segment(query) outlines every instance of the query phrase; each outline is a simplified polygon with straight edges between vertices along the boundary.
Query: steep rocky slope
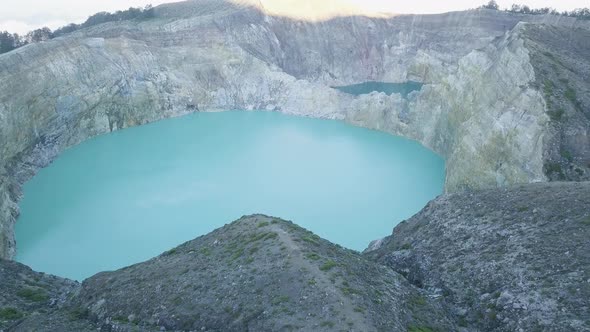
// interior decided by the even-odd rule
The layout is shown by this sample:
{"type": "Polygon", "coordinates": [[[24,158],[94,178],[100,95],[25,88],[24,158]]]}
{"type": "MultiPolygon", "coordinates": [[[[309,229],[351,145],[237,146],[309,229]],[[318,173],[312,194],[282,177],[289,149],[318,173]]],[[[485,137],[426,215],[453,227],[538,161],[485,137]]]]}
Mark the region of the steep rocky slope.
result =
{"type": "Polygon", "coordinates": [[[568,29],[552,26],[530,26],[525,32],[527,48],[531,51],[531,62],[536,74],[536,79],[534,84],[538,90],[543,92],[548,115],[551,121],[547,131],[547,138],[544,156],[545,162],[545,172],[551,180],[590,180],[590,55],[590,29],[568,29]]]}
{"type": "Polygon", "coordinates": [[[480,10],[434,15],[409,15],[384,18],[353,16],[316,21],[299,20],[265,14],[255,1],[239,2],[200,0],[160,6],[155,9],[156,17],[146,21],[126,21],[102,24],[46,42],[30,45],[0,56],[0,257],[13,257],[15,250],[13,227],[17,216],[22,184],[65,149],[95,135],[191,112],[235,109],[270,110],[306,116],[337,119],[415,139],[447,159],[447,191],[451,192],[466,188],[483,188],[554,179],[588,179],[588,148],[588,126],[580,118],[589,111],[582,86],[587,90],[588,58],[584,44],[589,23],[563,17],[518,15],[496,11],[480,10]],[[425,83],[422,89],[406,97],[379,93],[357,96],[348,95],[329,87],[371,80],[401,82],[412,80],[425,83]],[[536,59],[545,44],[558,51],[557,56],[575,76],[569,81],[576,94],[575,99],[564,80],[553,80],[555,73],[538,74],[544,70],[536,59]],[[556,104],[541,88],[546,76],[571,102],[576,111],[566,111],[568,121],[555,124],[556,104]],[[563,44],[562,34],[567,34],[580,43],[563,44]]]}
{"type": "Polygon", "coordinates": [[[0,299],[0,330],[21,331],[156,331],[166,330],[187,331],[286,331],[290,330],[389,331],[590,331],[590,183],[529,184],[517,187],[443,195],[429,204],[423,211],[394,229],[392,236],[376,242],[362,255],[330,243],[290,222],[261,215],[248,216],[144,262],[117,271],[100,273],[86,280],[82,284],[34,272],[19,263],[0,260],[0,289],[5,296],[0,299]]]}
{"type": "MultiPolygon", "coordinates": [[[[410,285],[403,277],[384,266],[371,262],[358,253],[338,247],[295,225],[278,219],[258,215],[243,218],[211,233],[166,252],[152,260],[112,272],[101,273],[84,281],[75,294],[60,310],[47,310],[46,314],[31,315],[15,323],[14,331],[49,330],[71,331],[84,327],[94,331],[98,326],[105,330],[124,331],[142,330],[149,331],[171,330],[178,331],[277,331],[302,330],[397,331],[426,328],[445,330],[453,329],[454,325],[447,317],[438,300],[429,299],[424,292],[410,285]]],[[[5,262],[11,269],[19,264],[5,262]]]]}
{"type": "Polygon", "coordinates": [[[499,189],[443,196],[431,202],[423,211],[395,228],[391,236],[374,244],[366,255],[393,268],[415,285],[445,299],[450,312],[457,317],[458,325],[488,331],[590,331],[590,219],[590,183],[574,183],[535,184],[507,189],[499,189]]]}
{"type": "MultiPolygon", "coordinates": [[[[81,288],[79,283],[65,279],[36,272],[21,264],[0,259],[0,305],[0,331],[9,331],[25,319],[44,320],[47,315],[63,310],[65,303],[81,288]]],[[[89,330],[91,327],[90,323],[82,321],[72,321],[69,325],[71,331],[81,330],[89,330]]],[[[51,330],[49,324],[44,330],[51,330]]]]}

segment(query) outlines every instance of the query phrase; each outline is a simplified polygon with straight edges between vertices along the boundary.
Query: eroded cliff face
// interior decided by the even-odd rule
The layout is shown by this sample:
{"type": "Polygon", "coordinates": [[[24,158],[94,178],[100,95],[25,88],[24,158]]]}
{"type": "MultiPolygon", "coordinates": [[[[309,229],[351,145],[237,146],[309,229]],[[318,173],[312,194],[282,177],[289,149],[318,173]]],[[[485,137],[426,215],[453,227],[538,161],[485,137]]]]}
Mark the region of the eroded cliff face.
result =
{"type": "Polygon", "coordinates": [[[449,311],[463,327],[478,331],[588,331],[590,327],[590,244],[590,183],[560,183],[554,182],[523,185],[504,188],[443,195],[430,203],[419,213],[394,229],[392,235],[380,241],[366,255],[391,267],[421,289],[429,290],[447,302],[449,311]]]}
{"type": "Polygon", "coordinates": [[[15,249],[13,231],[22,184],[65,149],[99,134],[193,112],[235,109],[276,111],[305,116],[335,119],[416,139],[447,159],[447,191],[547,180],[543,168],[548,117],[543,96],[533,84],[536,78],[524,32],[530,25],[517,23],[532,20],[566,29],[585,28],[584,24],[571,19],[551,17],[531,17],[484,10],[421,16],[402,16],[390,18],[343,17],[317,22],[309,22],[267,15],[256,6],[205,0],[160,6],[156,10],[156,18],[146,21],[127,21],[100,25],[50,41],[27,46],[0,56],[0,229],[0,257],[13,257],[15,249]],[[424,88],[406,97],[376,93],[352,97],[329,86],[351,84],[370,80],[400,82],[414,80],[425,83],[424,88]]]}

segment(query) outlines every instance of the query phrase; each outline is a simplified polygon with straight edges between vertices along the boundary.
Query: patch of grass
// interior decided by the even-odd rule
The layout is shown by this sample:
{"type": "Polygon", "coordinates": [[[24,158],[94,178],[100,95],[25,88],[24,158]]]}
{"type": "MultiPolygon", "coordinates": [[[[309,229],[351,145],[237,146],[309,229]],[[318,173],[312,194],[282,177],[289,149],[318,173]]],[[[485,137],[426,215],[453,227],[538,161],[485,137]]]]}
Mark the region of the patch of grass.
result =
{"type": "Polygon", "coordinates": [[[408,250],[412,248],[412,247],[410,243],[406,243],[401,246],[401,250],[408,250]]]}
{"type": "Polygon", "coordinates": [[[319,244],[319,236],[315,235],[307,235],[309,236],[305,236],[301,239],[304,241],[312,244],[317,245],[319,244]]]}
{"type": "Polygon", "coordinates": [[[1,308],[0,311],[0,319],[5,320],[14,320],[22,318],[25,315],[17,309],[15,308],[9,307],[5,307],[7,308],[1,308]]]}
{"type": "Polygon", "coordinates": [[[277,305],[283,303],[289,302],[290,301],[290,297],[288,296],[279,296],[281,297],[276,297],[270,302],[274,305],[277,305]]]}
{"type": "Polygon", "coordinates": [[[37,302],[43,302],[48,300],[49,298],[45,290],[41,289],[27,288],[25,288],[18,291],[17,294],[19,296],[30,301],[37,302]]]}
{"type": "Polygon", "coordinates": [[[120,315],[113,318],[113,319],[118,322],[123,323],[129,323],[129,321],[127,317],[120,315]]]}
{"type": "Polygon", "coordinates": [[[322,327],[327,327],[331,328],[335,326],[335,323],[331,321],[324,321],[319,325],[322,327]]]}
{"type": "Polygon", "coordinates": [[[356,312],[360,313],[364,313],[365,311],[365,309],[361,307],[358,307],[358,306],[353,309],[356,312]]]}
{"type": "Polygon", "coordinates": [[[417,326],[413,325],[408,327],[408,332],[433,332],[435,331],[431,328],[426,326],[417,326]]]}
{"type": "Polygon", "coordinates": [[[562,118],[565,112],[563,108],[558,108],[560,109],[548,111],[547,113],[549,117],[552,121],[560,121],[562,118]]]}
{"type": "Polygon", "coordinates": [[[467,327],[468,325],[468,323],[465,317],[464,318],[463,316],[458,319],[458,326],[463,327],[467,327]]]}
{"type": "Polygon", "coordinates": [[[554,86],[553,82],[549,80],[545,80],[544,83],[544,92],[547,97],[553,95],[554,90],[554,86]]]}
{"type": "Polygon", "coordinates": [[[582,219],[581,223],[584,225],[590,226],[590,215],[586,217],[587,218],[582,219]]]}
{"type": "Polygon", "coordinates": [[[162,255],[166,256],[170,256],[173,255],[177,253],[177,249],[175,248],[170,250],[169,250],[163,253],[165,254],[162,255]]]}
{"type": "Polygon", "coordinates": [[[320,256],[318,254],[314,253],[310,253],[306,255],[307,258],[311,260],[319,260],[320,258],[320,256]]]}
{"type": "Polygon", "coordinates": [[[426,305],[426,299],[422,296],[418,295],[410,298],[410,305],[415,306],[421,307],[426,305]]]}
{"type": "Polygon", "coordinates": [[[494,321],[497,320],[497,314],[496,310],[490,310],[489,314],[488,312],[488,317],[489,319],[494,321]]]}
{"type": "Polygon", "coordinates": [[[560,164],[556,163],[548,163],[546,164],[545,165],[545,171],[547,175],[550,175],[556,173],[561,177],[559,178],[564,178],[565,176],[562,169],[560,164]]]}
{"type": "Polygon", "coordinates": [[[260,228],[270,225],[269,224],[268,222],[262,222],[258,224],[257,227],[260,228]]]}
{"type": "Polygon", "coordinates": [[[529,207],[527,206],[521,206],[517,208],[518,212],[525,212],[529,210],[529,207]]]}
{"type": "Polygon", "coordinates": [[[241,257],[243,255],[244,251],[244,249],[243,248],[239,248],[239,249],[235,251],[232,255],[230,259],[230,261],[234,261],[241,257]]]}
{"type": "Polygon", "coordinates": [[[272,239],[278,237],[278,234],[274,232],[262,232],[260,233],[254,233],[250,235],[250,237],[246,243],[246,244],[260,241],[264,241],[268,239],[272,239]]]}
{"type": "Polygon", "coordinates": [[[570,151],[566,150],[561,150],[560,152],[561,156],[569,162],[571,162],[573,161],[573,157],[570,151]]]}
{"type": "Polygon", "coordinates": [[[568,100],[577,105],[577,96],[576,92],[573,88],[569,87],[568,87],[565,93],[565,96],[568,100]]]}
{"type": "Polygon", "coordinates": [[[211,254],[211,250],[209,248],[205,247],[204,247],[200,249],[202,255],[203,254],[205,256],[210,256],[211,254]]]}
{"type": "Polygon", "coordinates": [[[89,310],[85,308],[81,308],[79,307],[74,309],[69,312],[70,319],[73,320],[85,319],[89,317],[89,310]]]}
{"type": "Polygon", "coordinates": [[[338,265],[335,261],[331,260],[329,260],[323,264],[319,269],[322,271],[328,271],[332,269],[333,268],[338,265]]]}
{"type": "Polygon", "coordinates": [[[343,293],[343,294],[348,295],[358,294],[362,293],[358,290],[351,287],[342,287],[340,288],[343,293]]]}

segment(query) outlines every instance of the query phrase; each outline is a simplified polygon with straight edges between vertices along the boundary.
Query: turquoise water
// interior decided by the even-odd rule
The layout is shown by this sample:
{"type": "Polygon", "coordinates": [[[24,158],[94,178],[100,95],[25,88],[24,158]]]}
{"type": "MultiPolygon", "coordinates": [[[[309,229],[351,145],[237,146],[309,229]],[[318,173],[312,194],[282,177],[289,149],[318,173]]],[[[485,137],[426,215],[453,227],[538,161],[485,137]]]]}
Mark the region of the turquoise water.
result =
{"type": "Polygon", "coordinates": [[[92,139],[66,151],[54,162],[25,184],[20,217],[16,225],[18,260],[40,271],[81,280],[103,270],[112,270],[147,259],[247,214],[262,213],[289,219],[342,246],[357,250],[364,250],[370,241],[390,234],[396,224],[420,210],[428,201],[442,192],[444,178],[444,161],[416,142],[334,121],[303,118],[267,112],[236,112],[200,113],[127,129],[92,139]]]}
{"type": "Polygon", "coordinates": [[[338,86],[334,88],[343,92],[354,95],[370,94],[372,92],[383,92],[389,95],[394,93],[398,93],[405,97],[410,93],[414,91],[418,91],[422,88],[423,84],[422,83],[410,81],[402,83],[396,83],[376,82],[373,81],[357,84],[345,86],[338,86]]]}

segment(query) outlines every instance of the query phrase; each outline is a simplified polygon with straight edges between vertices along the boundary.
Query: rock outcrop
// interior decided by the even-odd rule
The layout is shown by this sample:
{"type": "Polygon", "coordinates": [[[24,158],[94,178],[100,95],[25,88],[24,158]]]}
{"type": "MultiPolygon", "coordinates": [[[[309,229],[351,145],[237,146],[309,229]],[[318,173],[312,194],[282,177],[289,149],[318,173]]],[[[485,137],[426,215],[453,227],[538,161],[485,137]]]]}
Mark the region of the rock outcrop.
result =
{"type": "Polygon", "coordinates": [[[365,253],[368,257],[387,265],[403,275],[413,284],[444,300],[459,326],[486,331],[590,331],[590,225],[590,182],[537,184],[476,192],[446,195],[433,201],[420,213],[395,228],[392,235],[381,241],[379,247],[365,253]]]}

